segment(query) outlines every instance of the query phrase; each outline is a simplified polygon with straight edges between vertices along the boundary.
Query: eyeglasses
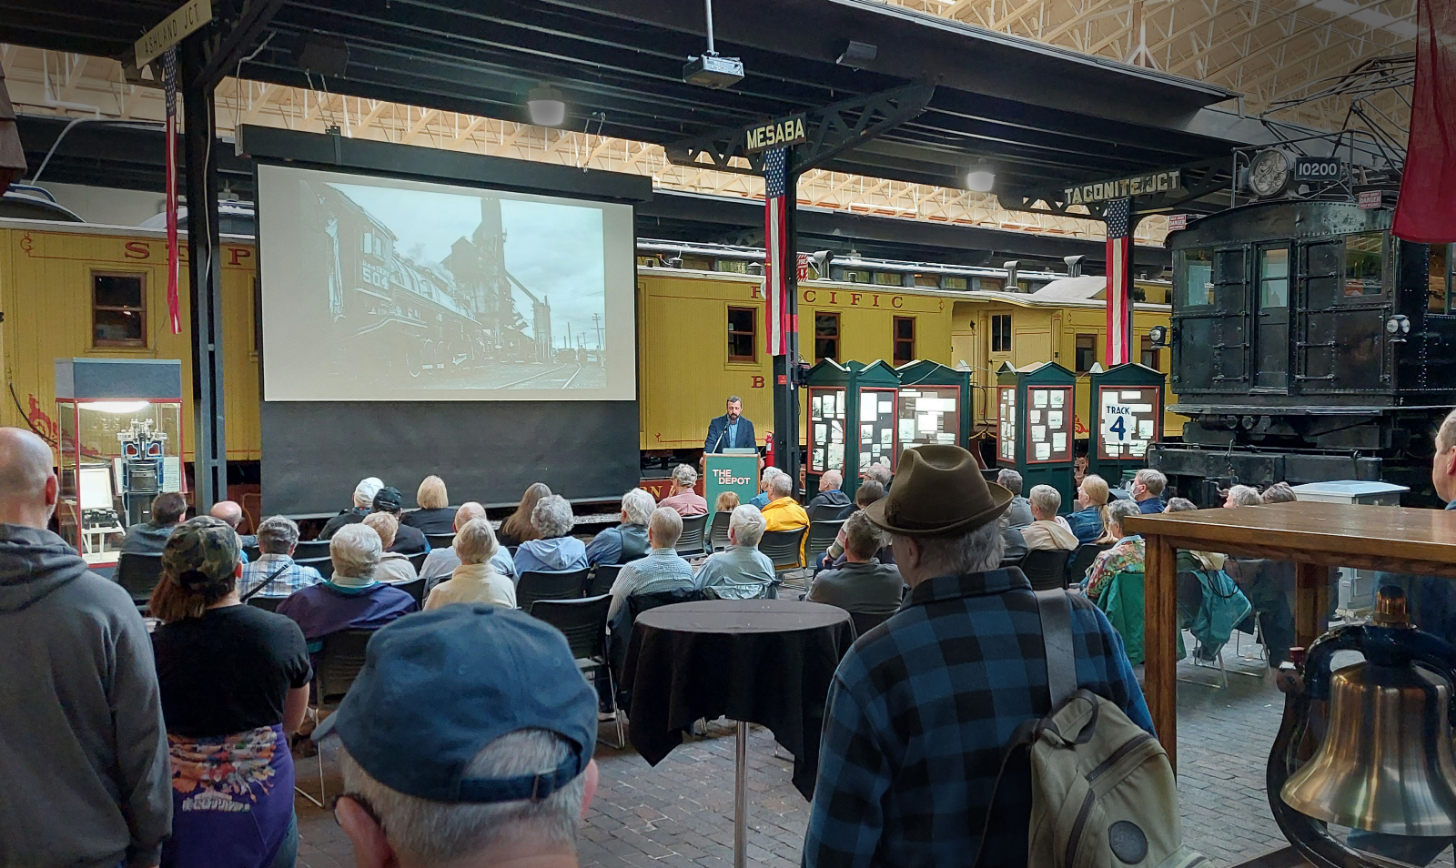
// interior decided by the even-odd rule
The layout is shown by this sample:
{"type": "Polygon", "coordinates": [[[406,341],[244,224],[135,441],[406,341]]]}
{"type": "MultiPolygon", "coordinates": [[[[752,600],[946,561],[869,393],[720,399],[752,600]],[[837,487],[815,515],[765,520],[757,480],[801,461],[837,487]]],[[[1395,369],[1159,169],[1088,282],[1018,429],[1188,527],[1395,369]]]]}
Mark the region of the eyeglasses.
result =
{"type": "Polygon", "coordinates": [[[353,792],[345,792],[334,797],[330,806],[331,811],[337,823],[339,823],[338,814],[338,808],[340,800],[347,798],[355,802],[381,830],[385,831],[384,824],[369,800],[361,794],[353,792]]]}

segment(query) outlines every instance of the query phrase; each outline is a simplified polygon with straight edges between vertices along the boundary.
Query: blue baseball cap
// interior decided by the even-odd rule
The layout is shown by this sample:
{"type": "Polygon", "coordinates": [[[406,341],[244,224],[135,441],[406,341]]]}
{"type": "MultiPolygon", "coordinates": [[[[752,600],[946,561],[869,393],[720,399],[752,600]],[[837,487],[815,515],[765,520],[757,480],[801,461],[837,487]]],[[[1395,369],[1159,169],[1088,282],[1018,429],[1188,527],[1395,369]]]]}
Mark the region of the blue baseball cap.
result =
{"type": "Polygon", "coordinates": [[[379,630],[368,642],[364,667],[336,712],[313,732],[315,742],[336,733],[353,759],[374,779],[400,793],[440,802],[490,803],[544,799],[582,774],[592,757],[597,733],[597,695],[578,669],[565,637],[555,628],[523,612],[484,604],[458,604],[404,617],[379,630]],[[525,729],[547,729],[575,747],[562,766],[536,774],[502,779],[466,778],[465,771],[479,751],[500,737],[525,729]]]}

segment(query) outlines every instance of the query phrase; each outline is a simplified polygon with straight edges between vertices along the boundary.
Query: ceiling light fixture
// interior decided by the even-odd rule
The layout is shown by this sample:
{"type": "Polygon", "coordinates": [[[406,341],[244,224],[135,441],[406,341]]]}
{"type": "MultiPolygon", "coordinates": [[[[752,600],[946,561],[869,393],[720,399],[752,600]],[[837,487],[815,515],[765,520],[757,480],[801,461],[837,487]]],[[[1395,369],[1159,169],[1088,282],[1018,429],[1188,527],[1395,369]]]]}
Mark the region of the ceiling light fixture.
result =
{"type": "Polygon", "coordinates": [[[534,125],[548,127],[558,127],[564,123],[566,114],[566,105],[560,92],[548,84],[543,84],[529,91],[527,105],[530,121],[534,125]]]}
{"type": "Polygon", "coordinates": [[[967,188],[975,192],[987,193],[993,191],[996,176],[994,170],[983,159],[969,169],[966,178],[967,188]]]}

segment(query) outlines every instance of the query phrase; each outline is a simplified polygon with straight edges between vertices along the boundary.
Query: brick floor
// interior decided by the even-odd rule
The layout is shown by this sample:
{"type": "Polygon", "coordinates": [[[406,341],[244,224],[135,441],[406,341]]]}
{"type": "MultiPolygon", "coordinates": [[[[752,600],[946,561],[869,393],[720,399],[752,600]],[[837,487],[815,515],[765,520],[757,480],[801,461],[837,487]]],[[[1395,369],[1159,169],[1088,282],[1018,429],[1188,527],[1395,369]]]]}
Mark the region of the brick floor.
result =
{"type": "MultiPolygon", "coordinates": [[[[580,861],[585,867],[663,866],[667,868],[728,868],[732,863],[735,730],[723,720],[709,726],[707,737],[686,742],[654,769],[629,748],[621,752],[599,744],[601,784],[580,838],[580,861]]],[[[1237,674],[1236,670],[1262,671],[1256,661],[1231,662],[1228,687],[1220,690],[1215,671],[1182,665],[1179,702],[1180,799],[1186,840],[1219,864],[1234,864],[1286,845],[1269,812],[1264,790],[1264,764],[1282,712],[1282,697],[1265,676],[1237,674]]],[[[752,727],[749,744],[750,864],[779,868],[798,865],[809,806],[791,785],[792,762],[775,756],[772,737],[764,728],[752,727]]],[[[297,802],[301,835],[300,865],[306,868],[344,868],[353,864],[348,842],[329,814],[300,798],[297,802]]],[[[299,777],[306,790],[317,792],[317,767],[310,758],[299,762],[299,777]]],[[[341,790],[332,751],[326,747],[324,767],[330,795],[341,790]]]]}

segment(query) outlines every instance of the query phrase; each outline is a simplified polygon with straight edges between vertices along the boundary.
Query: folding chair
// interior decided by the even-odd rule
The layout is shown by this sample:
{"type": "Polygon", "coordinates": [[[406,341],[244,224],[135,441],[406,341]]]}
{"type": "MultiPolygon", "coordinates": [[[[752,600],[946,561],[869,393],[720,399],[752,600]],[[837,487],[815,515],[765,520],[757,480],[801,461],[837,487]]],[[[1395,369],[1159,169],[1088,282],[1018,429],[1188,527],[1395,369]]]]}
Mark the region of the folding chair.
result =
{"type": "MultiPolygon", "coordinates": [[[[310,711],[316,726],[320,712],[327,708],[335,708],[343,699],[364,666],[367,643],[375,631],[371,630],[349,629],[326,636],[316,662],[310,711]]],[[[321,747],[317,754],[320,793],[317,799],[296,785],[295,791],[319,807],[326,807],[326,797],[321,747]]]]}
{"type": "Polygon", "coordinates": [[[1040,591],[1066,587],[1066,567],[1072,552],[1058,550],[1035,550],[1028,553],[1021,565],[1021,569],[1026,575],[1034,590],[1040,591]]]}
{"type": "Polygon", "coordinates": [[[705,530],[708,518],[707,513],[700,516],[683,517],[682,521],[683,527],[682,533],[675,547],[677,554],[683,557],[705,553],[705,530]]]}
{"type": "Polygon", "coordinates": [[[136,605],[140,608],[146,608],[151,595],[162,576],[161,554],[124,552],[119,555],[114,576],[116,581],[128,592],[136,605]]]}
{"type": "Polygon", "coordinates": [[[616,743],[606,742],[620,751],[625,745],[625,736],[620,708],[617,703],[615,683],[608,660],[606,641],[607,617],[611,602],[611,595],[598,595],[576,600],[538,600],[530,607],[529,614],[555,627],[565,635],[579,669],[584,676],[605,670],[610,694],[611,712],[617,735],[616,743]]]}
{"type": "Polygon", "coordinates": [[[539,600],[568,600],[581,598],[590,573],[589,569],[571,571],[549,572],[527,571],[521,574],[516,587],[517,606],[523,611],[530,612],[532,604],[539,600]]]}

